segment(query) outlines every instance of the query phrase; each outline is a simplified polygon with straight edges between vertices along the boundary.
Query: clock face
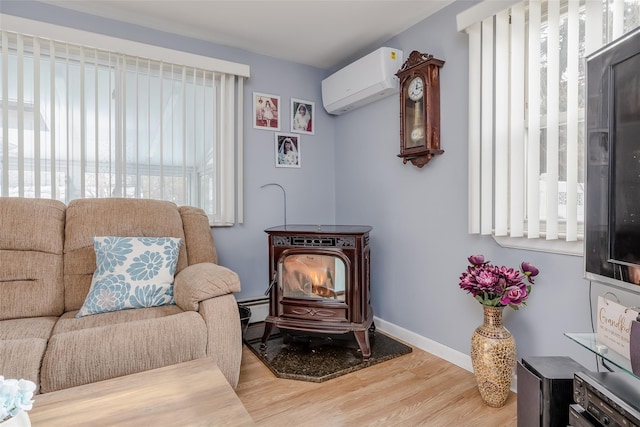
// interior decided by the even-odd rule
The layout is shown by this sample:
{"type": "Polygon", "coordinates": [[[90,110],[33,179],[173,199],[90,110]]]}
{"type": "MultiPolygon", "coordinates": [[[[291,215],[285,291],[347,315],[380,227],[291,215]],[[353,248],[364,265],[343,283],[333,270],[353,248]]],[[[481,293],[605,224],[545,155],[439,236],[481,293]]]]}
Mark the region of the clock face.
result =
{"type": "Polygon", "coordinates": [[[407,92],[410,99],[414,101],[417,101],[421,99],[423,95],[423,80],[419,77],[415,77],[409,84],[407,92]]]}

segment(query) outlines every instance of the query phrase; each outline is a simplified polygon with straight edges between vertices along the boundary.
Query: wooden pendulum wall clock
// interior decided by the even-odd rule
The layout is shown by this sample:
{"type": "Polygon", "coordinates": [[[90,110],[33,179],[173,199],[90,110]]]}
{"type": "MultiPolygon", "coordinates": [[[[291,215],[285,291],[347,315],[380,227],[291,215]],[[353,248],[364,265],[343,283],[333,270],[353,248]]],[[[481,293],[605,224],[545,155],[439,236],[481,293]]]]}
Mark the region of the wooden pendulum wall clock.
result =
{"type": "Polygon", "coordinates": [[[445,62],[436,58],[432,55],[413,51],[396,75],[399,79],[400,89],[400,152],[397,156],[402,158],[405,164],[409,161],[414,165],[421,168],[435,156],[444,153],[440,148],[440,94],[439,71],[445,62]]]}

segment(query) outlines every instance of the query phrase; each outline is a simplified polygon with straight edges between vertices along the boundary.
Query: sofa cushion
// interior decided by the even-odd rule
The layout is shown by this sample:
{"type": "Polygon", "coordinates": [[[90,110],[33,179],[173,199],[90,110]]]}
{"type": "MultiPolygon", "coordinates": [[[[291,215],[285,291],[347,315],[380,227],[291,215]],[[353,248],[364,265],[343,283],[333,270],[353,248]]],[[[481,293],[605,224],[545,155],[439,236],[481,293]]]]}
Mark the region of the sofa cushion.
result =
{"type": "Polygon", "coordinates": [[[47,340],[40,338],[24,338],[26,339],[4,340],[0,340],[0,371],[5,378],[22,379],[30,380],[36,384],[36,389],[35,394],[39,392],[40,367],[45,350],[47,346],[47,340]]]}
{"type": "Polygon", "coordinates": [[[184,310],[175,305],[168,305],[166,306],[152,307],[133,310],[126,310],[103,313],[91,316],[86,316],[79,318],[76,317],[77,311],[68,312],[63,314],[56,323],[51,335],[54,335],[84,329],[94,328],[107,325],[111,325],[142,320],[148,320],[160,318],[182,313],[184,310]]]}
{"type": "Polygon", "coordinates": [[[94,238],[94,246],[97,267],[94,273],[89,292],[84,303],[76,317],[126,309],[160,306],[174,303],[173,290],[174,275],[181,239],[168,237],[130,237],[103,236],[94,238]]]}
{"type": "Polygon", "coordinates": [[[25,317],[56,316],[62,314],[64,307],[63,264],[63,246],[66,206],[61,202],[53,200],[1,197],[0,202],[0,285],[0,320],[25,317]]]}
{"type": "Polygon", "coordinates": [[[44,393],[183,362],[206,356],[207,330],[203,319],[197,312],[184,312],[173,315],[112,324],[108,321],[123,315],[128,318],[132,315],[153,309],[135,309],[102,314],[75,319],[66,318],[68,332],[59,332],[64,328],[56,329],[49,341],[42,364],[40,379],[41,391],[44,393]],[[70,324],[74,322],[82,322],[86,319],[94,321],[96,325],[102,320],[104,325],[78,329],[74,329],[70,324]]]}
{"type": "MultiPolygon", "coordinates": [[[[43,339],[47,340],[50,336],[55,325],[59,317],[36,317],[34,318],[26,318],[6,320],[0,323],[0,340],[13,340],[31,338],[43,339]]],[[[4,375],[1,370],[0,369],[0,374],[4,375]]]]}
{"type": "Polygon", "coordinates": [[[28,379],[39,385],[39,372],[47,341],[58,318],[54,317],[42,317],[38,318],[10,319],[0,322],[0,372],[5,378],[28,379]]]}
{"type": "MultiPolygon", "coordinates": [[[[87,295],[96,266],[96,259],[93,240],[94,236],[133,236],[156,237],[172,237],[184,239],[183,223],[177,205],[170,202],[155,200],[114,198],[103,199],[79,199],[71,201],[67,208],[64,248],[64,261],[65,311],[78,310],[83,304],[87,295]]],[[[177,273],[188,265],[187,253],[185,245],[181,245],[176,269],[177,273]]]]}

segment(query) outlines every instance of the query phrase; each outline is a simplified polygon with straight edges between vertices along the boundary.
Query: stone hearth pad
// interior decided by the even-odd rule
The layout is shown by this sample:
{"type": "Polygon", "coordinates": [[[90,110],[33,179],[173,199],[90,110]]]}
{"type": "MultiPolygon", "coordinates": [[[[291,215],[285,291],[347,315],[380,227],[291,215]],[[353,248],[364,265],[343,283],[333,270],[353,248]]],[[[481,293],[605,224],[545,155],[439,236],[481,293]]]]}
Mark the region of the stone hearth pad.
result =
{"type": "Polygon", "coordinates": [[[370,336],[371,348],[371,356],[369,361],[364,362],[359,348],[352,333],[339,336],[310,336],[295,334],[295,335],[282,332],[276,335],[272,335],[268,341],[266,350],[261,349],[261,341],[258,337],[245,343],[278,378],[292,379],[313,382],[321,382],[380,363],[411,352],[410,347],[378,331],[373,332],[370,336]]]}

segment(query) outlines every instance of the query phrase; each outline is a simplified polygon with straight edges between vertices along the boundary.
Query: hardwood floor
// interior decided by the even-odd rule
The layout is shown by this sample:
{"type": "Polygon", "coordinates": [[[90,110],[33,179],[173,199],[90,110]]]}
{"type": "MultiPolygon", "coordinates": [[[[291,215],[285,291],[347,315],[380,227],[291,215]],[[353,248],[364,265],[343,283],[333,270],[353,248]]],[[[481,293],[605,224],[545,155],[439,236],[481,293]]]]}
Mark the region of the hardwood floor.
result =
{"type": "Polygon", "coordinates": [[[486,406],[481,399],[472,373],[419,349],[413,348],[412,353],[321,383],[315,383],[277,378],[245,345],[239,383],[236,392],[258,426],[309,426],[313,427],[356,426],[422,426],[491,427],[516,426],[516,395],[512,392],[505,406],[497,409],[486,406]]]}

